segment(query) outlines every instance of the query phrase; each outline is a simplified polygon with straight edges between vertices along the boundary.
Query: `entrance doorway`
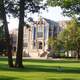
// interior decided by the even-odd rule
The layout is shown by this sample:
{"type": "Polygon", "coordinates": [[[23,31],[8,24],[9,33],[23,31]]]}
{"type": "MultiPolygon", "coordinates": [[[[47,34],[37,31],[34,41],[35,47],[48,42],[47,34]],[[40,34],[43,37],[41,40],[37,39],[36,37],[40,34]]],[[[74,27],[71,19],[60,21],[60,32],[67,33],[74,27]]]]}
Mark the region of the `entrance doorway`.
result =
{"type": "Polygon", "coordinates": [[[42,49],[42,42],[39,42],[39,49],[42,49]]]}

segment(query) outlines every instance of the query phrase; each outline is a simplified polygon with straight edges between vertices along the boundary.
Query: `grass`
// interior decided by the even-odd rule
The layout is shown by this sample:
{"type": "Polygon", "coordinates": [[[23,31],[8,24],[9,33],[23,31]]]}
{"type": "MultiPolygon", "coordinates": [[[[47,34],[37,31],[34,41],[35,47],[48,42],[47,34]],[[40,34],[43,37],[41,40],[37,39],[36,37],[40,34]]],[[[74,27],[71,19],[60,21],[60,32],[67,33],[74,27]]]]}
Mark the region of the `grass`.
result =
{"type": "Polygon", "coordinates": [[[22,69],[9,68],[7,64],[7,59],[5,59],[1,58],[0,61],[0,80],[80,80],[80,61],[74,60],[60,60],[56,61],[55,59],[55,61],[49,60],[34,60],[28,59],[23,61],[25,67],[22,69]]]}

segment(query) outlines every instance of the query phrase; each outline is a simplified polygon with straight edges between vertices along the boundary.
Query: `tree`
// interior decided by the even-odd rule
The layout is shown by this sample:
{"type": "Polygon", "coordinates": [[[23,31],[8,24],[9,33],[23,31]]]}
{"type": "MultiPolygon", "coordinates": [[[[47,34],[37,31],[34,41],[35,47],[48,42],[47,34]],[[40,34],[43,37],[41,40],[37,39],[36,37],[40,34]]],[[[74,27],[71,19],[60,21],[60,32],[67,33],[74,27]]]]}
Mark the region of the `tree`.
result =
{"type": "Polygon", "coordinates": [[[12,52],[12,46],[10,42],[10,37],[8,29],[8,25],[7,22],[5,9],[4,4],[4,0],[0,0],[0,18],[3,22],[4,30],[5,28],[5,37],[7,42],[8,50],[8,61],[9,67],[13,67],[12,52]]]}
{"type": "Polygon", "coordinates": [[[77,57],[80,58],[80,23],[75,19],[77,18],[72,18],[74,19],[70,22],[69,26],[69,30],[70,34],[69,33],[70,39],[71,47],[70,45],[71,50],[75,50],[77,53],[77,57]]]}
{"type": "Polygon", "coordinates": [[[60,36],[61,34],[61,40],[63,41],[64,49],[64,50],[68,52],[71,51],[76,51],[77,53],[77,57],[80,58],[80,44],[79,46],[80,42],[80,23],[76,20],[78,19],[74,18],[67,24],[67,28],[63,30],[65,31],[61,32],[60,36]]]}
{"type": "Polygon", "coordinates": [[[60,35],[60,40],[62,41],[63,45],[64,52],[67,52],[67,58],[69,53],[70,47],[70,40],[69,31],[66,29],[63,30],[65,31],[60,32],[59,37],[60,35]]]}
{"type": "MultiPolygon", "coordinates": [[[[23,33],[24,21],[24,17],[28,16],[27,15],[26,13],[33,12],[31,13],[38,12],[39,12],[40,8],[43,8],[44,10],[45,6],[46,5],[42,6],[44,5],[40,5],[40,1],[43,1],[41,0],[36,1],[38,0],[24,0],[26,1],[22,0],[6,0],[4,1],[5,3],[4,7],[5,6],[4,10],[5,8],[5,13],[8,13],[9,17],[11,16],[9,15],[11,12],[14,17],[18,17],[19,19],[19,24],[18,37],[18,45],[17,50],[16,61],[16,65],[14,66],[18,67],[22,67],[23,66],[22,63],[22,59],[23,45],[23,33]]],[[[8,33],[7,29],[8,30],[9,29],[5,28],[8,33]]],[[[9,40],[9,36],[7,33],[8,36],[7,36],[9,40]]],[[[6,19],[5,22],[7,22],[6,19]]],[[[6,25],[7,27],[7,24],[6,25]]]]}
{"type": "Polygon", "coordinates": [[[73,16],[75,14],[80,14],[80,0],[47,0],[48,5],[53,6],[60,6],[63,10],[64,15],[73,16]]]}
{"type": "Polygon", "coordinates": [[[25,0],[20,0],[20,9],[19,22],[19,27],[18,31],[19,29],[18,34],[18,45],[17,50],[16,61],[16,65],[14,66],[19,67],[23,67],[22,60],[23,47],[23,33],[24,21],[24,12],[25,0]]]}
{"type": "Polygon", "coordinates": [[[63,44],[61,40],[60,41],[59,36],[55,37],[50,37],[48,43],[50,47],[50,54],[60,53],[61,52],[63,48],[63,44]]]}
{"type": "Polygon", "coordinates": [[[49,45],[51,46],[51,50],[54,54],[54,52],[59,52],[64,51],[62,52],[67,52],[67,58],[69,55],[69,51],[71,51],[75,52],[75,58],[76,56],[79,60],[80,56],[80,24],[76,18],[74,16],[73,19],[67,23],[67,25],[65,29],[63,29],[65,30],[61,32],[56,36],[58,37],[54,38],[53,37],[49,39],[49,45]]]}
{"type": "MultiPolygon", "coordinates": [[[[66,50],[74,50],[72,49],[77,50],[78,56],[79,58],[79,52],[80,54],[79,47],[79,42],[80,44],[79,39],[79,33],[80,35],[79,30],[80,30],[79,27],[78,22],[75,18],[74,20],[71,21],[69,25],[68,23],[68,26],[73,26],[71,28],[67,28],[70,30],[65,29],[67,30],[63,30],[65,31],[61,33],[65,34],[66,32],[66,36],[62,37],[65,39],[63,39],[64,41],[65,46],[64,44],[64,46],[66,50]],[[74,26],[75,26],[75,27],[74,28],[74,26]],[[77,41],[77,42],[76,43],[76,41],[77,41]]],[[[72,20],[75,14],[76,15],[80,15],[80,5],[80,0],[47,0],[48,5],[53,6],[60,6],[62,8],[63,12],[63,14],[68,16],[72,17],[72,20]]],[[[78,19],[80,19],[80,16],[79,17],[78,19]]]]}
{"type": "MultiPolygon", "coordinates": [[[[18,46],[17,46],[16,64],[15,65],[16,67],[21,68],[23,67],[23,64],[22,64],[22,53],[23,53],[23,28],[24,28],[24,24],[25,22],[24,22],[25,13],[24,12],[25,12],[25,10],[27,8],[28,11],[34,13],[34,12],[38,12],[40,10],[40,8],[43,8],[42,6],[37,5],[40,2],[35,0],[29,0],[29,1],[27,0],[27,2],[28,4],[25,4],[26,2],[25,0],[24,1],[23,0],[20,0],[19,29],[18,29],[18,46]],[[36,2],[38,2],[38,3],[36,4],[36,2]],[[26,8],[25,7],[26,7],[26,8]]],[[[27,26],[28,27],[28,25],[27,26]]]]}

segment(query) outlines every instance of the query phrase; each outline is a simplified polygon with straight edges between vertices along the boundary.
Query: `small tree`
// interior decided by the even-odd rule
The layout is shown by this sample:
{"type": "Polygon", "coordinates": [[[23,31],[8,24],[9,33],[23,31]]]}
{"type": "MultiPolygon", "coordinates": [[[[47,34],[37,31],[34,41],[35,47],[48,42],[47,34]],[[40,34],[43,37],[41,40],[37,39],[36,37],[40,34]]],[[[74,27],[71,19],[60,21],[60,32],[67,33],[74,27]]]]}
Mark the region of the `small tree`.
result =
{"type": "Polygon", "coordinates": [[[52,55],[53,54],[60,53],[62,51],[63,47],[62,41],[58,38],[60,37],[50,37],[48,43],[50,47],[50,51],[52,55]]]}
{"type": "Polygon", "coordinates": [[[79,46],[80,42],[79,43],[80,35],[80,22],[79,24],[76,18],[74,18],[67,24],[67,28],[63,30],[65,31],[61,32],[60,36],[61,34],[61,40],[62,40],[64,44],[63,43],[65,51],[67,51],[67,52],[71,50],[72,51],[76,51],[77,53],[78,59],[80,56],[80,44],[79,46]]]}

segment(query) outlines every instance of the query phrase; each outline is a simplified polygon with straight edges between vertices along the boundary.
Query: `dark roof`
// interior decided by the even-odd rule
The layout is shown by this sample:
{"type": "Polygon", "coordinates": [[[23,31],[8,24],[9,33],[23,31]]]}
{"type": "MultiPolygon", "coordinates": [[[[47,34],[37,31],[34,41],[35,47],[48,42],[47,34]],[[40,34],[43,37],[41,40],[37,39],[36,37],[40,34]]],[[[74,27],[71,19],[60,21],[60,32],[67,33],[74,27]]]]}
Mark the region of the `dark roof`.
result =
{"type": "Polygon", "coordinates": [[[59,24],[56,22],[52,20],[44,18],[48,23],[50,27],[59,27],[59,24]]]}

